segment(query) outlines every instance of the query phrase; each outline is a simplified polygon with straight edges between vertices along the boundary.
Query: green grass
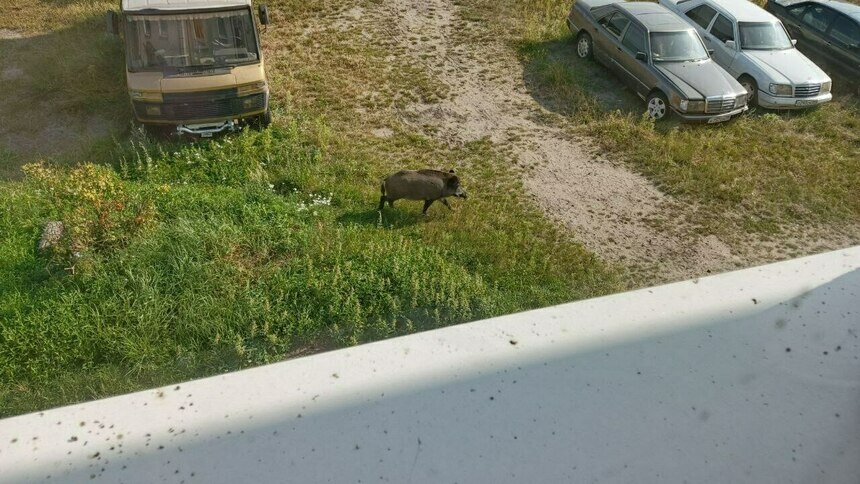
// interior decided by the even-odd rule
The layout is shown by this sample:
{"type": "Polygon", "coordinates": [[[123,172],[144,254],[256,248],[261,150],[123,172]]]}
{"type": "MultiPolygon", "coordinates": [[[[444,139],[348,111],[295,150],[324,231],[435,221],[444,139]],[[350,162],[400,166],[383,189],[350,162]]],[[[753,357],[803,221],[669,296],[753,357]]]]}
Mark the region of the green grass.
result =
{"type": "Polygon", "coordinates": [[[576,59],[572,39],[563,22],[571,2],[559,0],[533,0],[521,2],[489,2],[482,0],[464,0],[468,11],[487,22],[517,50],[527,81],[541,103],[566,118],[577,132],[588,135],[607,153],[621,158],[654,181],[662,190],[688,202],[708,207],[713,215],[706,222],[725,232],[777,233],[783,226],[803,224],[824,224],[856,231],[860,215],[860,102],[849,95],[838,95],[833,102],[813,110],[779,113],[758,108],[741,119],[717,126],[683,125],[671,121],[654,124],[642,118],[644,103],[623,87],[609,71],[593,62],[576,59]]]}
{"type": "MultiPolygon", "coordinates": [[[[612,292],[626,287],[620,272],[569,240],[529,202],[506,154],[486,141],[451,147],[414,132],[392,117],[386,107],[446,97],[445,89],[417,66],[388,69],[388,47],[363,38],[358,31],[299,33],[345,7],[329,2],[269,2],[276,22],[263,34],[277,123],[265,132],[252,131],[202,142],[156,142],[122,129],[129,123],[117,43],[102,36],[102,2],[37,2],[30,20],[6,3],[0,12],[38,40],[27,44],[33,65],[47,70],[48,79],[30,77],[9,87],[23,101],[45,97],[70,116],[94,114],[113,119],[122,136],[93,140],[81,149],[46,160],[53,186],[17,171],[25,157],[0,152],[0,168],[6,181],[0,182],[0,416],[7,416],[243,368],[305,354],[612,292]],[[403,201],[381,215],[376,210],[380,178],[397,168],[455,167],[472,197],[450,211],[438,204],[423,218],[420,203],[403,201]],[[40,254],[34,249],[44,222],[57,219],[88,230],[87,245],[79,256],[40,254]],[[130,215],[113,203],[146,200],[154,209],[146,222],[132,231],[127,221],[99,220],[98,209],[130,215]],[[46,39],[72,35],[91,50],[59,58],[46,39]],[[77,179],[81,186],[64,182],[82,161],[104,166],[97,180],[77,179]],[[89,59],[97,76],[78,88],[72,81],[81,59],[89,59]],[[390,128],[391,137],[373,137],[370,128],[390,128]],[[365,95],[366,85],[374,85],[374,95],[365,95]]],[[[10,53],[20,40],[0,44],[0,52],[10,53]]]]}

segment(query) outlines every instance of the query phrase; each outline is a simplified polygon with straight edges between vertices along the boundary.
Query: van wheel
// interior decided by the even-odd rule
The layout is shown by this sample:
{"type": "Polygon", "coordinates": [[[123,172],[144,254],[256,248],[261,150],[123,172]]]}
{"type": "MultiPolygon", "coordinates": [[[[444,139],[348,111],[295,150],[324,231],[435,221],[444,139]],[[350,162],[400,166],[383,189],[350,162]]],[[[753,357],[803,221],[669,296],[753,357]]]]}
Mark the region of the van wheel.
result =
{"type": "Polygon", "coordinates": [[[656,121],[666,119],[671,113],[668,101],[665,95],[662,92],[656,91],[649,94],[647,101],[647,113],[649,118],[656,121]]]}
{"type": "Polygon", "coordinates": [[[260,130],[268,128],[271,124],[273,119],[271,110],[267,109],[265,113],[252,118],[249,124],[255,128],[260,130]]]}
{"type": "Polygon", "coordinates": [[[758,89],[756,81],[750,76],[746,75],[742,75],[738,80],[738,81],[747,92],[748,96],[747,103],[750,107],[757,105],[757,95],[758,89]]]}
{"type": "Polygon", "coordinates": [[[593,59],[593,42],[591,37],[587,32],[583,32],[577,37],[576,48],[576,52],[578,57],[582,59],[593,59]]]}

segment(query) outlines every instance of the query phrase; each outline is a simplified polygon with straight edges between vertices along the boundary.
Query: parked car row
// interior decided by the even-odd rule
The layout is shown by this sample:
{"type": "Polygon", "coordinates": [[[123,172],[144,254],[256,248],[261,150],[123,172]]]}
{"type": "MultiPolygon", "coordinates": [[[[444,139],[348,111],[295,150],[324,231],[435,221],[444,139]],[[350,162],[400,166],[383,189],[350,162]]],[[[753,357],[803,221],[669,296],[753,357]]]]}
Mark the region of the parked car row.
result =
{"type": "MultiPolygon", "coordinates": [[[[684,120],[714,123],[726,121],[747,111],[749,104],[775,109],[795,109],[818,105],[832,100],[832,80],[825,72],[798,50],[783,23],[765,10],[746,0],[659,0],[660,4],[611,0],[577,0],[572,7],[566,23],[576,38],[576,53],[581,58],[594,58],[619,76],[637,95],[647,102],[648,115],[658,121],[673,112],[684,120]]],[[[817,15],[814,5],[820,0],[797,3],[804,9],[789,12],[803,22],[808,15],[817,15]]],[[[829,36],[836,26],[838,36],[842,29],[834,12],[821,31],[829,36]]],[[[847,45],[856,45],[851,39],[843,39],[847,45]]]]}

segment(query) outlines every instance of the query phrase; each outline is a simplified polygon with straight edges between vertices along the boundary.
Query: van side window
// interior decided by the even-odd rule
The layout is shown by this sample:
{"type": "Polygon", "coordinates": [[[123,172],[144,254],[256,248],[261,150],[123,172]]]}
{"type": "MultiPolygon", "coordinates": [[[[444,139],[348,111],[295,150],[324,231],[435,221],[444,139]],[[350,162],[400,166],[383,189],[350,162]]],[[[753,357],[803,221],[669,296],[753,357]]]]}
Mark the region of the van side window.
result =
{"type": "Polygon", "coordinates": [[[838,43],[846,47],[857,47],[860,43],[860,26],[847,17],[840,14],[834,22],[829,35],[838,43]]]}
{"type": "Polygon", "coordinates": [[[686,12],[686,16],[688,17],[704,29],[707,29],[717,12],[711,7],[705,4],[703,4],[686,12]]]}
{"type": "Polygon", "coordinates": [[[634,55],[638,52],[648,53],[646,46],[646,38],[645,31],[639,26],[634,24],[629,27],[626,32],[622,41],[622,45],[634,55]]]}
{"type": "Polygon", "coordinates": [[[627,26],[630,22],[628,18],[620,13],[616,12],[609,18],[605,25],[607,29],[617,37],[620,37],[622,33],[627,26]]]}
{"type": "Polygon", "coordinates": [[[731,21],[723,15],[719,15],[711,29],[711,34],[715,36],[719,41],[724,42],[730,40],[734,40],[733,26],[731,21]]]}
{"type": "Polygon", "coordinates": [[[814,5],[807,10],[802,19],[803,23],[820,32],[826,31],[834,16],[834,12],[828,8],[818,5],[814,5]]]}
{"type": "Polygon", "coordinates": [[[805,10],[809,5],[807,4],[803,4],[801,5],[792,7],[787,9],[790,15],[794,17],[799,19],[805,10]]]}

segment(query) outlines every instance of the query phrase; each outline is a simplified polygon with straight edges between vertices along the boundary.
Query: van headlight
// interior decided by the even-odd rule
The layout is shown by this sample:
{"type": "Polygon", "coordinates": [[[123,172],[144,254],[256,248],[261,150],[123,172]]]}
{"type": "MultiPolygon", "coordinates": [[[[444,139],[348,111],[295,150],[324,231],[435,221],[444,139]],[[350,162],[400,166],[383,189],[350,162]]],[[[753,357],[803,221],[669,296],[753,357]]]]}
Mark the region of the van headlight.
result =
{"type": "Polygon", "coordinates": [[[821,94],[825,94],[830,92],[832,87],[832,81],[827,81],[823,83],[822,82],[821,90],[821,94]]]}
{"type": "Polygon", "coordinates": [[[685,100],[680,100],[679,106],[680,110],[686,112],[703,112],[705,107],[704,101],[700,100],[685,100]]]}
{"type": "Polygon", "coordinates": [[[793,92],[791,85],[781,84],[777,84],[771,83],[769,86],[769,92],[777,96],[791,96],[793,92]]]}
{"type": "Polygon", "coordinates": [[[246,84],[238,87],[237,91],[237,95],[240,97],[248,95],[257,93],[264,90],[267,85],[265,81],[254,82],[256,83],[246,84]]]}
{"type": "Polygon", "coordinates": [[[163,100],[161,92],[154,91],[150,91],[130,90],[129,93],[130,96],[133,101],[158,102],[162,102],[163,100]]]}
{"type": "Polygon", "coordinates": [[[148,116],[161,116],[161,107],[158,105],[147,105],[145,111],[148,116]]]}

